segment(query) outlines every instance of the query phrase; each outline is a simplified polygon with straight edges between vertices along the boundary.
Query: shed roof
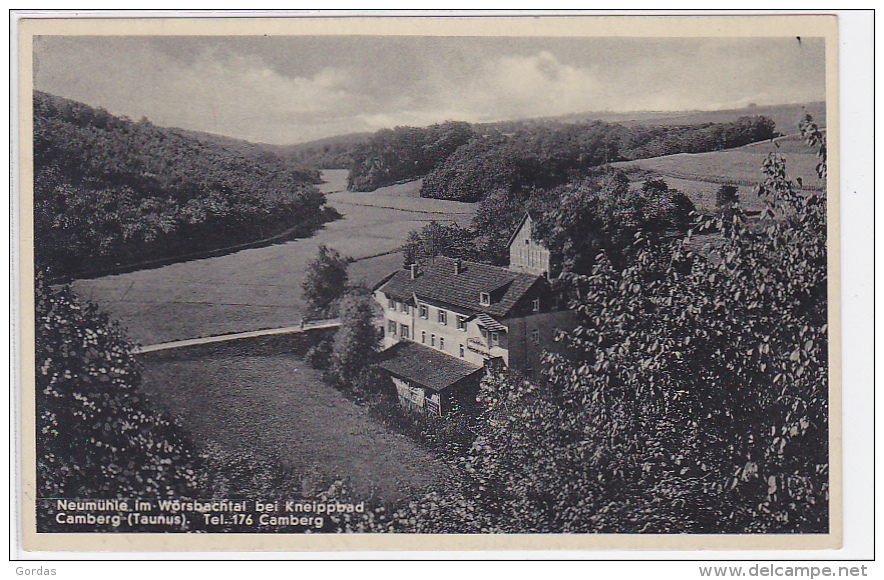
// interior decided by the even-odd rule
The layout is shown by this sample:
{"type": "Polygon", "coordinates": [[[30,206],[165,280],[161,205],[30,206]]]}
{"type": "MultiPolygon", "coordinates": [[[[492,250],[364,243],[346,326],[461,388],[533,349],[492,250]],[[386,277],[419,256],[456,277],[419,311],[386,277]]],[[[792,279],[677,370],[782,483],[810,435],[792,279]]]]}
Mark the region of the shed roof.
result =
{"type": "Polygon", "coordinates": [[[481,312],[477,317],[479,323],[487,329],[493,331],[501,331],[505,332],[507,328],[489,316],[481,312]]]}
{"type": "Polygon", "coordinates": [[[392,346],[383,353],[383,359],[379,366],[395,376],[418,384],[424,387],[437,391],[441,391],[482,370],[481,367],[414,342],[404,341],[392,346]]]}

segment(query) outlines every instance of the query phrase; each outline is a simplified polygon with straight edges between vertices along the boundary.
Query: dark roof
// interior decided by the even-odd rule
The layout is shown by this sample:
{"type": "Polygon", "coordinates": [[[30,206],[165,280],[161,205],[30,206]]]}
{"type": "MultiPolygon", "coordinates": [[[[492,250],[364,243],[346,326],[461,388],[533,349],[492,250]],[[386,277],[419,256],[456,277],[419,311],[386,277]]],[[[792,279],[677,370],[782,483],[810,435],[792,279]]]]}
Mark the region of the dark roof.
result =
{"type": "Polygon", "coordinates": [[[372,291],[376,291],[389,281],[392,277],[396,276],[397,272],[395,271],[385,276],[378,282],[372,287],[372,291]]]}
{"type": "Polygon", "coordinates": [[[483,313],[479,313],[476,317],[481,325],[482,325],[489,330],[494,331],[502,331],[506,332],[507,328],[489,316],[483,313]]]}
{"type": "Polygon", "coordinates": [[[496,317],[506,317],[516,303],[540,277],[535,275],[514,272],[503,268],[475,262],[461,261],[460,273],[455,275],[456,260],[445,257],[438,257],[424,268],[414,280],[409,271],[401,270],[378,288],[388,296],[404,300],[410,299],[413,294],[421,298],[446,304],[471,312],[483,312],[496,317]],[[486,306],[480,304],[480,296],[482,292],[490,293],[491,297],[491,304],[486,306]]]}
{"type": "Polygon", "coordinates": [[[404,341],[394,345],[382,353],[383,359],[379,366],[395,376],[418,384],[436,391],[441,391],[482,370],[482,368],[466,361],[442,353],[414,342],[404,341]]]}

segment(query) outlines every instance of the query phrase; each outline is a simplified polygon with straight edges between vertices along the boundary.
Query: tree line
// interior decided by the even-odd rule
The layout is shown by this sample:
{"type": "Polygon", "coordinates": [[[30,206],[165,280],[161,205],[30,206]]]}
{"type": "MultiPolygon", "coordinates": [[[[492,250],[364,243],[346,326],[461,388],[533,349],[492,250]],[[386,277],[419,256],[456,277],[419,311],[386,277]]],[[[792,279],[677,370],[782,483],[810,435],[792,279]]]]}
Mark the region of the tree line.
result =
{"type": "Polygon", "coordinates": [[[505,266],[509,259],[507,243],[527,211],[531,214],[535,222],[534,236],[561,259],[559,268],[571,273],[589,274],[599,251],[604,250],[609,258],[619,265],[624,264],[642,248],[681,237],[693,226],[697,218],[695,206],[685,194],[672,188],[662,179],[647,180],[639,186],[631,183],[625,173],[619,170],[605,172],[593,171],[550,189],[534,189],[524,198],[516,197],[502,190],[495,191],[480,202],[471,227],[432,222],[421,229],[410,232],[403,249],[404,264],[423,263],[439,255],[505,266]]]}
{"type": "Polygon", "coordinates": [[[680,153],[697,153],[736,147],[777,136],[774,122],[764,116],[742,117],[735,122],[669,126],[629,126],[598,121],[569,123],[551,121],[540,123],[517,123],[507,132],[494,125],[473,125],[449,122],[424,128],[400,127],[380,130],[354,150],[349,168],[349,188],[356,191],[369,191],[401,181],[423,178],[421,197],[477,202],[492,192],[501,190],[520,196],[533,189],[548,189],[569,181],[593,168],[612,162],[680,153]]]}
{"type": "MultiPolygon", "coordinates": [[[[666,231],[644,211],[654,199],[677,208],[679,198],[657,182],[633,191],[614,174],[560,188],[562,215],[608,214],[596,205],[599,191],[634,200],[625,222],[634,228],[631,244],[614,260],[616,245],[576,243],[568,220],[553,219],[551,230],[579,255],[594,252],[595,256],[566,275],[568,306],[579,320],[576,328],[560,333],[561,352],[545,354],[544,381],[534,382],[504,370],[487,372],[479,391],[480,420],[470,425],[472,442],[453,463],[455,475],[439,489],[387,504],[374,500],[369,516],[335,521],[342,531],[450,533],[488,532],[753,533],[824,533],[829,530],[827,217],[825,194],[803,192],[789,179],[786,158],[774,152],[765,160],[758,192],[767,203],[760,220],[745,214],[729,191],[721,191],[722,214],[693,220],[685,234],[666,231]],[[714,231],[721,242],[698,250],[691,238],[714,231]],[[573,196],[573,209],[561,200],[573,196]]],[[[297,494],[297,477],[262,461],[197,455],[179,427],[140,400],[137,370],[123,334],[93,307],[77,304],[66,290],[52,290],[38,283],[36,379],[39,489],[45,496],[209,496],[297,494]]],[[[346,259],[327,249],[314,262],[316,276],[345,285],[330,301],[322,283],[304,286],[326,308],[338,307],[350,330],[334,340],[331,362],[336,381],[351,382],[371,368],[370,302],[367,296],[346,295],[346,259]]],[[[819,176],[826,173],[825,136],[806,118],[801,131],[819,150],[819,176]]],[[[379,383],[358,388],[378,393],[379,383]]]]}
{"type": "Polygon", "coordinates": [[[136,122],[80,103],[34,91],[34,211],[35,259],[38,267],[47,268],[56,276],[219,248],[271,237],[301,223],[305,232],[329,217],[323,195],[312,185],[320,180],[315,170],[291,170],[275,155],[265,152],[249,153],[206,141],[200,141],[175,130],[155,126],[146,119],[136,122]]]}
{"type": "Polygon", "coordinates": [[[357,147],[354,153],[349,167],[348,188],[355,191],[371,191],[379,187],[417,178],[427,174],[459,147],[469,142],[473,137],[473,132],[468,123],[460,122],[446,122],[425,128],[405,127],[397,127],[393,129],[382,129],[372,135],[368,142],[357,147]]]}

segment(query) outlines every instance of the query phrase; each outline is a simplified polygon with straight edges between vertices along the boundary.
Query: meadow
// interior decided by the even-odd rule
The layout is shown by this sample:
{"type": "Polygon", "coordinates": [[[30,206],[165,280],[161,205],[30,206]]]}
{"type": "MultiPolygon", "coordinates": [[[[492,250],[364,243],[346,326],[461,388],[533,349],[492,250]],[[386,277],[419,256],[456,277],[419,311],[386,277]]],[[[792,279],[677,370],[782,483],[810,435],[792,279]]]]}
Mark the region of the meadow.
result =
{"type": "Polygon", "coordinates": [[[94,301],[126,327],[132,340],[146,344],[218,334],[296,325],[305,306],[300,285],[307,265],[315,256],[319,244],[325,244],[356,260],[350,266],[350,280],[371,285],[403,264],[400,248],[411,229],[419,229],[432,220],[468,226],[477,207],[473,204],[419,198],[420,181],[381,188],[371,193],[346,192],[346,170],[323,171],[325,182],[320,187],[327,195],[328,203],[342,214],[342,219],[325,224],[314,236],[265,247],[249,249],[221,256],[178,263],[157,268],[74,282],[72,286],[81,297],[94,301]]]}
{"type": "Polygon", "coordinates": [[[201,450],[210,452],[217,447],[231,453],[252,454],[289,467],[302,476],[301,485],[307,489],[338,477],[343,478],[360,499],[377,498],[396,500],[404,490],[429,486],[438,487],[439,481],[450,476],[447,467],[423,449],[371,419],[366,408],[357,405],[323,382],[316,372],[293,353],[269,352],[240,343],[223,345],[182,356],[168,357],[145,355],[143,389],[149,399],[172,413],[187,429],[201,450]]]}
{"type": "Polygon", "coordinates": [[[685,193],[700,211],[710,211],[715,209],[715,193],[723,183],[737,185],[741,202],[747,210],[759,210],[764,206],[754,193],[754,188],[763,178],[761,170],[764,160],[770,152],[776,151],[785,156],[791,178],[800,178],[804,189],[814,191],[824,190],[825,183],[817,177],[815,170],[817,159],[811,148],[804,144],[798,136],[788,136],[728,150],[696,154],[680,154],[611,164],[616,167],[637,169],[644,179],[660,177],[665,180],[669,186],[685,193]]]}

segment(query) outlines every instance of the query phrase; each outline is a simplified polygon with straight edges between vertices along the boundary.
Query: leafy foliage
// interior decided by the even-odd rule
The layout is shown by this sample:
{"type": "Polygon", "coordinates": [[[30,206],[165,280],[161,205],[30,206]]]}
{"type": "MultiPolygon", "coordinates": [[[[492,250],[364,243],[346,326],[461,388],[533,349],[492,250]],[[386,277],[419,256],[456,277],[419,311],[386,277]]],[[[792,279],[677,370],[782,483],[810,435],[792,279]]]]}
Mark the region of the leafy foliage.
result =
{"type": "Polygon", "coordinates": [[[348,178],[348,188],[355,191],[371,191],[379,187],[417,178],[427,174],[438,164],[448,157],[453,151],[470,140],[474,136],[468,123],[460,122],[447,122],[425,128],[405,127],[397,127],[393,130],[383,129],[374,134],[365,145],[359,147],[353,155],[348,178]]]}
{"type": "Polygon", "coordinates": [[[189,441],[179,426],[151,407],[143,398],[138,389],[141,378],[139,366],[131,354],[131,346],[121,330],[93,305],[79,303],[67,286],[53,291],[38,278],[36,290],[36,400],[37,492],[39,497],[108,499],[122,497],[186,497],[194,492],[196,482],[195,457],[189,441]]]}
{"type": "Polygon", "coordinates": [[[682,153],[698,153],[732,148],[776,137],[775,124],[771,119],[761,116],[745,116],[732,123],[706,123],[698,125],[691,125],[668,127],[643,127],[631,128],[624,137],[621,149],[623,159],[630,160],[682,153]]]}
{"type": "Polygon", "coordinates": [[[591,170],[609,162],[638,159],[685,152],[696,153],[736,147],[775,136],[774,123],[765,117],[742,117],[737,122],[678,126],[644,127],[628,127],[596,121],[570,124],[552,123],[527,126],[512,133],[491,132],[476,138],[457,150],[426,177],[421,188],[421,195],[425,197],[473,202],[481,200],[491,192],[506,191],[513,199],[526,199],[534,189],[548,189],[590,174],[591,170]]]}
{"type": "Polygon", "coordinates": [[[34,93],[35,258],[39,266],[50,268],[55,276],[231,246],[270,237],[299,224],[307,230],[326,219],[323,209],[325,198],[312,184],[320,181],[317,171],[293,171],[270,152],[248,153],[241,147],[230,147],[153,125],[145,119],[136,123],[89,106],[39,92],[34,93]]]}
{"type": "Polygon", "coordinates": [[[466,470],[465,495],[475,498],[473,511],[490,514],[495,525],[507,531],[716,532],[825,532],[828,528],[828,389],[825,198],[799,194],[786,174],[784,158],[773,154],[765,163],[765,182],[759,187],[777,221],[753,223],[737,212],[729,229],[709,220],[700,227],[727,231],[723,245],[700,256],[679,240],[666,251],[641,250],[633,263],[620,271],[601,253],[590,275],[573,276],[579,327],[563,335],[565,353],[547,356],[547,383],[542,388],[503,373],[486,375],[480,396],[486,406],[487,427],[476,440],[466,470]]]}
{"type": "Polygon", "coordinates": [[[411,231],[404,247],[404,264],[423,263],[439,255],[505,266],[509,258],[507,243],[528,209],[535,216],[536,226],[535,235],[552,251],[565,257],[565,266],[568,271],[588,273],[598,250],[605,249],[621,268],[640,247],[657,245],[684,235],[693,222],[694,206],[687,196],[671,188],[662,180],[648,180],[638,189],[630,188],[630,183],[622,171],[613,171],[583,178],[549,190],[532,190],[525,199],[515,198],[504,190],[499,190],[481,200],[470,230],[456,224],[444,225],[432,222],[419,231],[411,231]]]}
{"type": "Polygon", "coordinates": [[[537,204],[531,201],[539,194],[533,191],[527,202],[513,197],[503,190],[499,190],[484,197],[479,204],[472,225],[475,232],[475,245],[477,257],[484,261],[496,265],[504,265],[508,263],[509,253],[507,246],[508,241],[515,231],[525,214],[526,208],[535,209],[537,204]]]}
{"type": "Polygon", "coordinates": [[[381,336],[378,328],[374,325],[375,307],[370,291],[354,287],[346,294],[340,304],[339,313],[342,324],[335,335],[332,348],[330,369],[327,374],[335,384],[357,394],[371,393],[380,382],[372,365],[375,360],[375,354],[379,346],[381,336]]]}
{"type": "Polygon", "coordinates": [[[729,184],[724,184],[716,191],[715,199],[716,207],[720,210],[733,208],[739,201],[738,190],[736,186],[729,184]]]}
{"type": "Polygon", "coordinates": [[[415,230],[410,232],[403,247],[404,265],[408,265],[416,263],[421,264],[427,263],[437,256],[442,256],[472,260],[477,258],[474,240],[475,235],[473,231],[461,227],[456,224],[442,225],[434,221],[425,226],[419,231],[415,230]]]}
{"type": "Polygon", "coordinates": [[[371,137],[372,133],[356,133],[354,134],[340,135],[309,142],[283,146],[265,145],[265,147],[293,166],[318,168],[319,169],[346,169],[350,167],[358,150],[366,144],[371,137]]]}
{"type": "Polygon", "coordinates": [[[536,227],[535,234],[550,250],[563,256],[565,269],[574,273],[589,273],[599,251],[604,250],[617,267],[621,268],[631,261],[640,248],[658,245],[683,236],[692,223],[693,204],[683,193],[669,188],[663,180],[648,181],[639,189],[630,188],[630,183],[622,172],[613,172],[600,178],[592,178],[559,187],[543,197],[535,200],[536,227]]]}
{"type": "Polygon", "coordinates": [[[587,123],[541,125],[511,134],[492,134],[476,138],[456,151],[426,177],[421,187],[421,197],[473,202],[481,200],[487,193],[503,190],[523,199],[531,189],[553,187],[592,167],[618,159],[615,126],[599,122],[587,123]]]}
{"type": "Polygon", "coordinates": [[[308,310],[307,315],[313,317],[322,317],[330,315],[335,311],[337,304],[347,290],[349,258],[342,255],[336,250],[320,243],[316,258],[308,265],[302,285],[303,292],[308,304],[308,310]]]}

